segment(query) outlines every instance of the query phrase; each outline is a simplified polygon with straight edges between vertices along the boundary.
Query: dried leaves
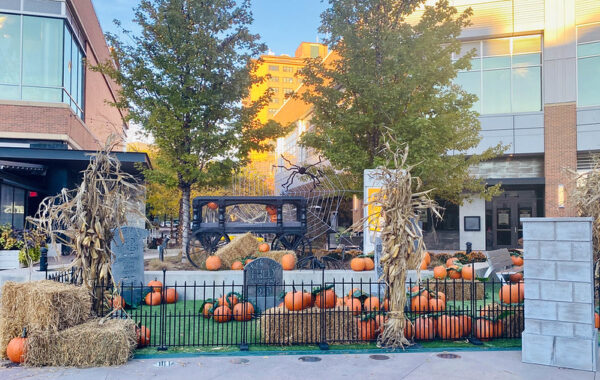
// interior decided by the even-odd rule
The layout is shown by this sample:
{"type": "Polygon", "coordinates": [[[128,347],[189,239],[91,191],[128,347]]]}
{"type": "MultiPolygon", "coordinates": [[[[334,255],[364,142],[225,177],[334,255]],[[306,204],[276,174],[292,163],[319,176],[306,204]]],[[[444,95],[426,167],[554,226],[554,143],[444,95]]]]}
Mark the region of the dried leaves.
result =
{"type": "Polygon", "coordinates": [[[42,201],[34,218],[29,218],[30,222],[51,237],[53,244],[58,241],[71,247],[77,256],[70,266],[82,268],[81,274],[83,282],[90,290],[95,281],[112,281],[111,270],[112,254],[110,244],[114,235],[114,230],[127,223],[127,214],[140,214],[139,205],[144,188],[132,175],[121,171],[120,162],[111,152],[115,145],[109,140],[104,149],[92,155],[88,166],[82,173],[83,177],[80,185],[73,190],[63,189],[59,195],[46,198],[42,201]]]}

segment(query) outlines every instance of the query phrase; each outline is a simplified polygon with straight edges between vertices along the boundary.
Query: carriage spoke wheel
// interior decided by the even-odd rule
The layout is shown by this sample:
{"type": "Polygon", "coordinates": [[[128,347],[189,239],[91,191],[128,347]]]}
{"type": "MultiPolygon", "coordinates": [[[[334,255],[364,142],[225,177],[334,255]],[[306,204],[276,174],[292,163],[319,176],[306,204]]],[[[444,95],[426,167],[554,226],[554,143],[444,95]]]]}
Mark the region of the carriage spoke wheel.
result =
{"type": "Polygon", "coordinates": [[[311,253],[311,246],[309,241],[303,235],[295,234],[282,234],[275,237],[271,245],[271,250],[288,250],[293,251],[296,253],[298,260],[311,253]]]}
{"type": "Polygon", "coordinates": [[[217,231],[210,231],[192,235],[188,245],[187,254],[188,259],[192,265],[199,268],[209,255],[214,253],[221,247],[230,242],[230,239],[228,235],[217,231]]]}

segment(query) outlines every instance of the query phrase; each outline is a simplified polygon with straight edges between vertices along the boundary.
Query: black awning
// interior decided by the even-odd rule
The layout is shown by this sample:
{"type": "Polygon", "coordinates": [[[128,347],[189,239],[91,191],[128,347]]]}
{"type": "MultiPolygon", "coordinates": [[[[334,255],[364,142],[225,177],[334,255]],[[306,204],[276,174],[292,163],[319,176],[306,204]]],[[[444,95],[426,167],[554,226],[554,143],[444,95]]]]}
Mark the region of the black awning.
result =
{"type": "Polygon", "coordinates": [[[30,163],[21,162],[13,161],[0,160],[0,170],[7,171],[18,174],[36,175],[40,175],[42,176],[46,174],[47,167],[45,165],[30,163]]]}

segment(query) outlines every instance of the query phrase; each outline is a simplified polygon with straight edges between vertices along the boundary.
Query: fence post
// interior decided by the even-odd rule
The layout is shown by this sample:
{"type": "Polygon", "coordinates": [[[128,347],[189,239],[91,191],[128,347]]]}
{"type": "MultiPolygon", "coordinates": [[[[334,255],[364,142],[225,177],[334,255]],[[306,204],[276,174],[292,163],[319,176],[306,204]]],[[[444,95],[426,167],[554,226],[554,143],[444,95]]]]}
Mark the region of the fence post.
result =
{"type": "MultiPolygon", "coordinates": [[[[248,351],[249,349],[249,345],[247,341],[247,335],[248,323],[253,319],[251,318],[250,317],[250,321],[246,321],[242,322],[242,340],[239,347],[240,351],[248,351]]],[[[247,271],[243,270],[243,278],[242,293],[243,297],[247,297],[248,291],[247,293],[246,280],[246,272],[247,271]]],[[[246,309],[245,302],[244,305],[242,312],[245,317],[246,314],[246,309]]],[[[240,300],[240,302],[243,302],[246,300],[240,300]]],[[[274,287],[275,289],[275,285],[273,285],[274,287]]]]}
{"type": "Polygon", "coordinates": [[[166,336],[166,304],[164,301],[164,296],[166,292],[166,269],[163,269],[163,280],[161,290],[160,318],[159,325],[160,323],[160,345],[157,349],[157,351],[166,351],[167,349],[165,340],[166,336]]]}
{"type": "MultiPolygon", "coordinates": [[[[320,316],[321,322],[321,331],[320,333],[321,337],[319,347],[322,350],[329,350],[329,345],[327,341],[326,332],[327,332],[326,325],[326,309],[324,304],[325,302],[325,297],[320,297],[323,304],[322,306],[317,305],[319,309],[320,316]]],[[[325,294],[324,290],[325,286],[325,270],[326,269],[322,268],[322,278],[321,291],[325,294]]]]}

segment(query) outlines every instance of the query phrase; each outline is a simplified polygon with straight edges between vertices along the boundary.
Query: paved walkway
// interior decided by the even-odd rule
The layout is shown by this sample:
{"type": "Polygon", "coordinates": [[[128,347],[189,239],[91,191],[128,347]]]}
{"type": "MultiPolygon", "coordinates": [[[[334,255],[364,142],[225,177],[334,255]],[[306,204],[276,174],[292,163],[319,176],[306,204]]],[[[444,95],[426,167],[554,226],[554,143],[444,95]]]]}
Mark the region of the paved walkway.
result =
{"type": "Polygon", "coordinates": [[[87,380],[104,379],[231,379],[239,380],[252,379],[349,379],[359,380],[379,378],[394,379],[418,379],[503,380],[520,379],[543,380],[590,380],[595,379],[600,380],[600,376],[593,373],[520,363],[521,351],[516,351],[463,351],[454,353],[461,357],[454,359],[439,358],[438,353],[409,353],[387,354],[388,360],[374,360],[367,354],[355,354],[317,355],[321,360],[317,362],[304,362],[299,360],[300,356],[293,355],[257,356],[206,356],[157,359],[131,360],[127,365],[119,367],[80,369],[50,368],[27,368],[17,367],[0,369],[0,379],[83,379],[87,380]],[[161,360],[173,362],[173,366],[166,368],[154,365],[161,360]]]}

